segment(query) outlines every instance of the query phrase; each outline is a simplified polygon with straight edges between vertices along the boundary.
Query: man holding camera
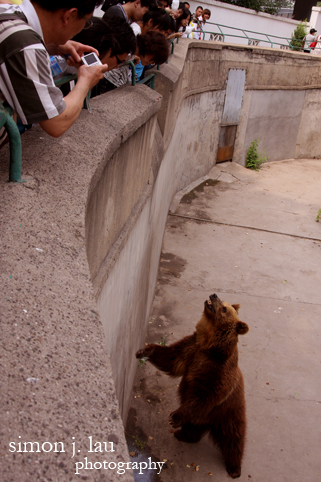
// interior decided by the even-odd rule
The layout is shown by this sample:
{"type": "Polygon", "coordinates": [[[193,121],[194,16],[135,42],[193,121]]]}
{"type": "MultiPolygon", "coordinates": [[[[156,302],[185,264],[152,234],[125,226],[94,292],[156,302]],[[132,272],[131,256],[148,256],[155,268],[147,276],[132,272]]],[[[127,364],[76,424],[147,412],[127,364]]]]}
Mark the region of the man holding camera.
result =
{"type": "Polygon", "coordinates": [[[91,88],[97,84],[107,70],[107,65],[96,65],[89,67],[81,64],[81,58],[85,52],[98,52],[91,47],[69,40],[83,29],[89,22],[95,8],[101,4],[102,0],[24,0],[21,6],[0,3],[0,95],[14,110],[24,124],[39,123],[45,132],[54,137],[59,137],[75,122],[81,111],[84,99],[91,88]],[[64,98],[60,90],[55,86],[50,69],[50,55],[58,54],[68,56],[68,62],[73,65],[79,67],[77,83],[73,90],[64,98]]]}

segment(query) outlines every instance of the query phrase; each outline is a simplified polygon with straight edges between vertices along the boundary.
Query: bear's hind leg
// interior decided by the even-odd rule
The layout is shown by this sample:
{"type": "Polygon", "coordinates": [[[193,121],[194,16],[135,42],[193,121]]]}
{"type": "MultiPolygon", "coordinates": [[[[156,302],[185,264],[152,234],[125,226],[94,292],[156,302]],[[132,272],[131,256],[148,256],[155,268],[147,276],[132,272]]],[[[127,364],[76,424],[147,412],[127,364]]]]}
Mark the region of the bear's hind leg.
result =
{"type": "Polygon", "coordinates": [[[245,432],[245,427],[233,427],[212,427],[210,431],[211,437],[221,450],[228,474],[233,478],[238,478],[241,474],[241,464],[244,450],[245,432]]]}
{"type": "Polygon", "coordinates": [[[208,430],[208,427],[204,425],[195,425],[191,423],[186,423],[182,425],[181,429],[174,432],[174,436],[180,441],[186,442],[189,443],[195,443],[199,441],[202,437],[208,430]]]}

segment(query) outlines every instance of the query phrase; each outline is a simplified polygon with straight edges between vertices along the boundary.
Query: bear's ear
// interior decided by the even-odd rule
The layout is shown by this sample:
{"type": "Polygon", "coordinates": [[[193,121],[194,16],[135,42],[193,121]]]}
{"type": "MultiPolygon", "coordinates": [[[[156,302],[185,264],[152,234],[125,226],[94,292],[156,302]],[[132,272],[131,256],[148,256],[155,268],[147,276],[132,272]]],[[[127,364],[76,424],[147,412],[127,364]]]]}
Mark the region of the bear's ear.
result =
{"type": "Polygon", "coordinates": [[[237,312],[237,314],[240,308],[240,304],[232,304],[232,306],[235,310],[237,312]]]}
{"type": "Polygon", "coordinates": [[[249,328],[247,324],[241,321],[238,321],[236,327],[236,332],[241,335],[242,335],[246,334],[249,330],[249,328]]]}

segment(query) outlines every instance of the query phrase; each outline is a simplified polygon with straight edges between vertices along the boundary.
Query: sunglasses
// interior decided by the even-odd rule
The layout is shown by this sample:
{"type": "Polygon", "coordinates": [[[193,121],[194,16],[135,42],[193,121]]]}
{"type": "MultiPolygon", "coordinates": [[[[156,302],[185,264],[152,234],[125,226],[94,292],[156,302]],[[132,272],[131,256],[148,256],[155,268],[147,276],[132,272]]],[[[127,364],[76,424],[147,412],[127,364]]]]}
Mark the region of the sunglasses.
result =
{"type": "Polygon", "coordinates": [[[80,17],[86,20],[86,23],[83,29],[85,30],[91,28],[93,25],[93,21],[91,19],[87,19],[78,9],[78,15],[79,13],[80,17]]]}

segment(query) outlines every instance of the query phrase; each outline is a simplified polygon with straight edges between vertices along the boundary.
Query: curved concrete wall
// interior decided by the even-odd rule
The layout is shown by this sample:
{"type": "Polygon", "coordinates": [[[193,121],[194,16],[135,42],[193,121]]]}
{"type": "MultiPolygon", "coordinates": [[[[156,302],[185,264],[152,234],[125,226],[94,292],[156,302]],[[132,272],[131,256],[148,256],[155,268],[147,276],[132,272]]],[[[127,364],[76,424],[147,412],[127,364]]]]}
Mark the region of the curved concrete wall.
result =
{"type": "MultiPolygon", "coordinates": [[[[151,117],[144,126],[133,134],[110,160],[89,199],[86,219],[87,251],[99,309],[106,336],[107,349],[110,354],[114,379],[123,417],[126,418],[134,374],[137,366],[134,355],[143,340],[148,316],[153,297],[164,229],[170,203],[177,192],[205,174],[215,165],[225,95],[226,81],[230,69],[247,69],[247,81],[233,159],[244,166],[246,152],[252,140],[260,138],[260,149],[265,149],[271,160],[295,157],[298,150],[297,140],[302,132],[302,117],[306,100],[312,93],[321,101],[320,90],[313,88],[307,91],[307,70],[314,68],[321,69],[321,64],[305,56],[269,50],[233,48],[222,44],[194,43],[182,42],[176,47],[174,58],[157,73],[156,89],[163,97],[159,112],[151,117]]],[[[312,151],[321,153],[319,142],[305,144],[304,157],[312,151]]]]}
{"type": "MultiPolygon", "coordinates": [[[[0,361],[1,411],[2,474],[5,480],[34,481],[40,476],[49,480],[76,480],[75,459],[83,460],[90,435],[94,440],[114,442],[115,453],[108,453],[108,461],[128,460],[121,418],[126,419],[128,403],[137,364],[133,355],[144,339],[147,318],[153,297],[165,223],[170,203],[175,193],[208,172],[215,163],[229,69],[246,69],[246,83],[233,160],[244,165],[246,151],[251,141],[259,137],[271,160],[292,157],[321,157],[319,138],[320,97],[320,61],[312,56],[224,44],[183,41],[177,45],[169,63],[157,71],[156,91],[144,86],[128,86],[92,100],[92,114],[84,110],[76,124],[60,139],[52,140],[36,127],[23,136],[23,183],[8,184],[8,149],[1,150],[1,286],[1,334],[3,345],[0,361]],[[65,442],[66,453],[14,454],[8,450],[9,443],[18,441],[65,442]],[[81,452],[72,460],[71,444],[75,439],[81,452]]],[[[132,480],[131,474],[121,475],[109,470],[108,477],[112,480],[132,480]]],[[[105,459],[99,454],[91,454],[91,462],[105,459]]]]}

